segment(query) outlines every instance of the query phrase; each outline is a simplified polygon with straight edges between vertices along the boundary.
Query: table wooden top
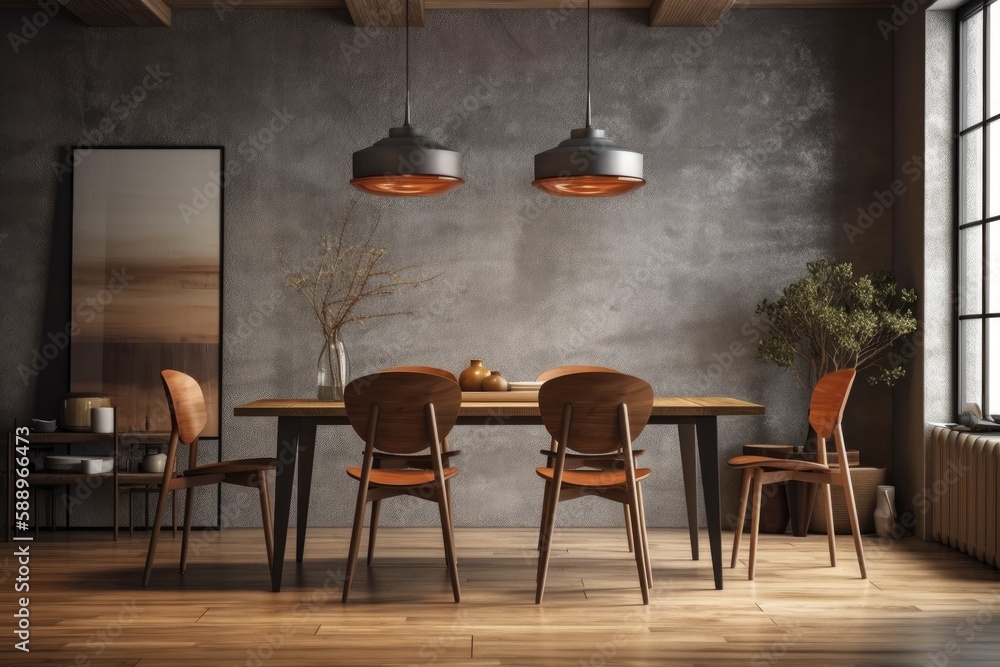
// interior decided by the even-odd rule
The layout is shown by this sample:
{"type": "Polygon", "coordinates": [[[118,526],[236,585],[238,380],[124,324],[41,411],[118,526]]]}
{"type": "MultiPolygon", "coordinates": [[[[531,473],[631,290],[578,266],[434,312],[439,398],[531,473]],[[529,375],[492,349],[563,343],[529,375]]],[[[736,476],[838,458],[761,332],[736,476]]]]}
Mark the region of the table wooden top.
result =
{"type": "MultiPolygon", "coordinates": [[[[749,416],[765,414],[765,406],[727,397],[659,397],[654,399],[652,416],[688,417],[738,415],[749,416]]],[[[234,410],[234,416],[279,417],[346,417],[346,412],[343,401],[324,401],[305,399],[264,399],[236,406],[234,410]]],[[[498,417],[539,416],[538,402],[489,402],[467,401],[462,404],[459,416],[474,417],[498,417]]]]}

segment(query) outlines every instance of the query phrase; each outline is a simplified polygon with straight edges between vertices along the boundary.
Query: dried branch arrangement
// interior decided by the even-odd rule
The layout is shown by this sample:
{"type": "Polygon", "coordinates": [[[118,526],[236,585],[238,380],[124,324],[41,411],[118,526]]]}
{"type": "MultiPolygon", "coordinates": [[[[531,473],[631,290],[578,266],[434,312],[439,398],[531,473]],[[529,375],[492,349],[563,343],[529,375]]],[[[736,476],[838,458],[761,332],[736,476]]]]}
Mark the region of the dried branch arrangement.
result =
{"type": "Polygon", "coordinates": [[[395,268],[386,267],[384,261],[388,252],[386,248],[373,245],[372,240],[378,225],[377,220],[361,243],[350,243],[349,236],[355,204],[353,202],[345,212],[336,238],[321,236],[318,255],[308,260],[297,268],[291,268],[285,249],[278,247],[284,269],[287,285],[301,294],[311,306],[328,343],[332,344],[345,324],[379,318],[412,315],[412,311],[396,311],[374,308],[361,312],[359,307],[394,295],[405,287],[420,285],[436,277],[417,274],[412,277],[403,276],[416,272],[418,267],[411,265],[395,268]]]}

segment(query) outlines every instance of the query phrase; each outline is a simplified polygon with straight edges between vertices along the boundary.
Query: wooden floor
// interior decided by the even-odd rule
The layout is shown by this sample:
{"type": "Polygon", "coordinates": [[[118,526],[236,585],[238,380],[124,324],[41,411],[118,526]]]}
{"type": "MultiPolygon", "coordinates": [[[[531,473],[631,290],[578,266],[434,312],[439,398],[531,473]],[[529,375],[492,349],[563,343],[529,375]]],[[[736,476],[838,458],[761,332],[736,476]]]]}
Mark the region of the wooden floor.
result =
{"type": "Polygon", "coordinates": [[[685,530],[650,530],[655,584],[649,607],[642,606],[634,564],[626,550],[623,529],[559,529],[544,605],[533,605],[536,532],[516,529],[459,529],[457,534],[464,601],[453,604],[438,531],[431,529],[382,529],[373,568],[360,563],[351,603],[342,606],[340,584],[349,535],[342,529],[311,529],[304,564],[286,563],[284,590],[270,593],[261,531],[234,529],[197,534],[187,574],[176,572],[179,542],[165,533],[150,588],[139,588],[147,538],[140,533],[114,544],[102,532],[46,535],[31,545],[31,654],[13,651],[11,629],[13,558],[3,561],[1,665],[178,665],[203,666],[408,665],[875,665],[1000,665],[1000,572],[942,546],[909,539],[891,543],[867,538],[870,580],[860,580],[849,537],[839,538],[840,566],[828,567],[825,537],[762,536],[755,583],[746,581],[746,557],[736,570],[725,569],[725,591],[713,590],[710,560],[691,561],[685,530]]]}

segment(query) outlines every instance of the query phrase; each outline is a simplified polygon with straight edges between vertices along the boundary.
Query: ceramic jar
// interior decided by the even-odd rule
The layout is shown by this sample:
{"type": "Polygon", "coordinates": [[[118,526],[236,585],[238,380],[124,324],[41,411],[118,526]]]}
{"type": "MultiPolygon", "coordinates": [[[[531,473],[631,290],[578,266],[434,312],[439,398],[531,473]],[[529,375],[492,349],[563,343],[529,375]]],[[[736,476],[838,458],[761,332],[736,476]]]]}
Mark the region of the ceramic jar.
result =
{"type": "Polygon", "coordinates": [[[459,384],[462,391],[470,392],[483,390],[483,381],[490,373],[489,369],[484,367],[481,359],[474,359],[470,361],[470,366],[461,373],[459,377],[459,384]]]}
{"type": "Polygon", "coordinates": [[[152,473],[162,473],[164,470],[167,456],[163,453],[150,453],[145,456],[142,462],[141,468],[143,472],[152,473]]]}
{"type": "Polygon", "coordinates": [[[500,392],[509,391],[509,382],[501,375],[499,371],[491,371],[489,375],[482,381],[482,391],[500,392]]]}
{"type": "Polygon", "coordinates": [[[91,418],[91,409],[97,407],[111,407],[110,397],[100,394],[78,393],[65,394],[59,404],[58,419],[58,425],[62,430],[78,432],[88,432],[92,431],[91,418]]]}

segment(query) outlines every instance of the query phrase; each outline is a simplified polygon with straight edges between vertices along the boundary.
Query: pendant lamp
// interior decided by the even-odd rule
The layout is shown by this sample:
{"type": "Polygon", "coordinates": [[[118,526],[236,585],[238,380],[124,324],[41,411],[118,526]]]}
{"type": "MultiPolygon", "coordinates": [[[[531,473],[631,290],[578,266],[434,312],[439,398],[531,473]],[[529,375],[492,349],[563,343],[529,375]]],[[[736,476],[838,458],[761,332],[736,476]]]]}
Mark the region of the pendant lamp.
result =
{"type": "Polygon", "coordinates": [[[531,184],[542,191],[559,196],[617,196],[644,186],[642,154],[624,149],[606,137],[604,131],[591,127],[590,26],[591,1],[587,1],[587,95],[585,127],[572,130],[570,139],[563,141],[556,147],[535,155],[535,179],[531,184]]]}
{"type": "Polygon", "coordinates": [[[353,153],[353,177],[349,183],[365,193],[387,196],[430,196],[443,194],[457,188],[464,183],[462,176],[462,156],[429,138],[418,128],[410,125],[409,56],[409,0],[402,0],[405,4],[406,38],[406,89],[404,122],[402,127],[390,128],[388,137],[364,149],[353,153]]]}

